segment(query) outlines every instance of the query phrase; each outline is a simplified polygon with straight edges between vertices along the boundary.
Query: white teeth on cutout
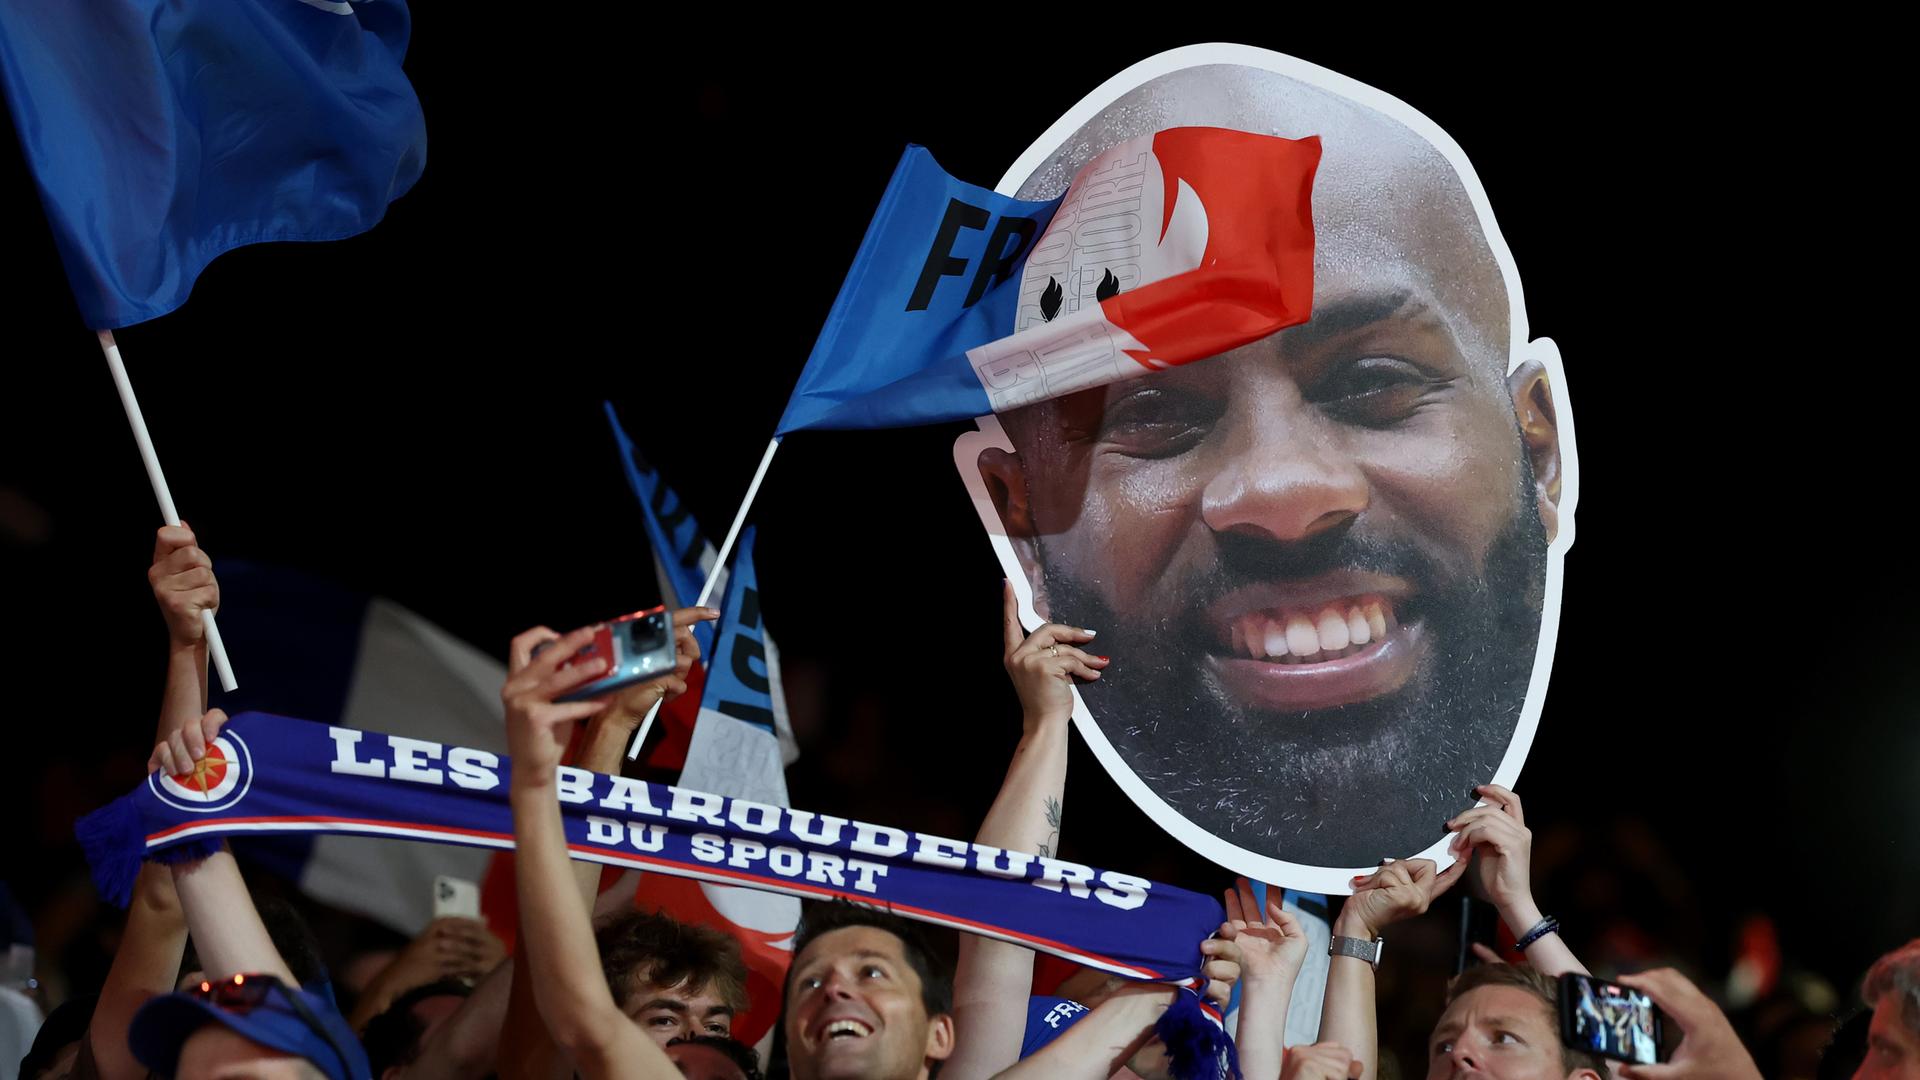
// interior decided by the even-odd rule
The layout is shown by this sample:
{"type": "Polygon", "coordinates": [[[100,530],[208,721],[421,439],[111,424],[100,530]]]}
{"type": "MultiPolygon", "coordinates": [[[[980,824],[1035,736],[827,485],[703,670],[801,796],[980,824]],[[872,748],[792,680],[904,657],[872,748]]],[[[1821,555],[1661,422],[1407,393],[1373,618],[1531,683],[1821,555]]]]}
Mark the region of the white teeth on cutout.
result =
{"type": "Polygon", "coordinates": [[[1312,623],[1303,613],[1288,613],[1285,618],[1285,631],[1287,644],[1293,654],[1304,658],[1311,656],[1319,651],[1318,638],[1312,623]]]}
{"type": "Polygon", "coordinates": [[[1288,664],[1324,662],[1355,654],[1369,644],[1384,639],[1392,628],[1399,626],[1390,603],[1376,597],[1340,600],[1314,611],[1276,610],[1249,613],[1234,620],[1229,629],[1231,655],[1288,664]]]}
{"type": "Polygon", "coordinates": [[[1261,641],[1264,654],[1271,657],[1286,657],[1289,652],[1288,640],[1283,624],[1267,620],[1261,641]]]}
{"type": "Polygon", "coordinates": [[[1335,651],[1344,650],[1349,643],[1347,624],[1344,612],[1334,607],[1329,607],[1321,612],[1315,621],[1315,626],[1322,651],[1335,651]]]}

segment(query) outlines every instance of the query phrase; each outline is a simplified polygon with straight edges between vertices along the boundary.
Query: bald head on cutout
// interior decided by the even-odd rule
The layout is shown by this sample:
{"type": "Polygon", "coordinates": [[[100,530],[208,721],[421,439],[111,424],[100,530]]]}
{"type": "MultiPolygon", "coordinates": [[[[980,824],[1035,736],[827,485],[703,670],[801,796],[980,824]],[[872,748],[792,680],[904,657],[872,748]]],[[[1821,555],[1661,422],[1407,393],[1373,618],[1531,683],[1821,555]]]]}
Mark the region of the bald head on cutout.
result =
{"type": "MultiPolygon", "coordinates": [[[[1412,129],[1379,111],[1284,74],[1240,65],[1209,65],[1166,74],[1123,95],[1067,140],[1021,187],[1025,199],[1056,196],[1082,165],[1117,143],[1174,126],[1212,126],[1323,142],[1312,194],[1315,244],[1313,318],[1221,356],[1037,404],[1000,417],[1012,448],[982,451],[979,472],[1041,615],[1095,628],[1112,667],[1080,691],[1093,718],[1130,770],[1175,812],[1216,839],[1264,857],[1317,867],[1361,867],[1420,851],[1441,837],[1440,821],[1470,804],[1469,788],[1492,780],[1518,728],[1540,636],[1550,543],[1558,527],[1562,461],[1552,390],[1539,362],[1516,363],[1507,280],[1466,187],[1449,158],[1412,129]]],[[[1067,311],[1095,301],[1090,291],[1066,298],[1067,311]]]]}

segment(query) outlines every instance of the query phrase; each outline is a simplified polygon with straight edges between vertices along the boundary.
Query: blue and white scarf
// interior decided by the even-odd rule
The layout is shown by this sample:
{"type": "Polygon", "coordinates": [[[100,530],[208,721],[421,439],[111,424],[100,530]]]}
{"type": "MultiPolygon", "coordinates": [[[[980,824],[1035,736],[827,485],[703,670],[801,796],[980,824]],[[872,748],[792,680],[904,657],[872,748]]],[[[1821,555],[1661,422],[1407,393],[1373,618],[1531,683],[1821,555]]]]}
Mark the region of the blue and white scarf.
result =
{"type": "MultiPolygon", "coordinates": [[[[1018,944],[1129,978],[1198,986],[1204,961],[1198,947],[1225,918],[1221,903],[1208,896],[1073,862],[562,766],[556,780],[568,844],[577,859],[818,899],[842,898],[885,908],[898,915],[1018,944]]],[[[142,860],[201,858],[221,838],[262,834],[343,833],[511,849],[510,761],[488,751],[245,712],[227,723],[193,774],[152,774],[138,789],[80,820],[76,829],[102,894],[124,906],[142,860]]],[[[1180,1014],[1198,1015],[1198,998],[1183,992],[1180,1014]]]]}

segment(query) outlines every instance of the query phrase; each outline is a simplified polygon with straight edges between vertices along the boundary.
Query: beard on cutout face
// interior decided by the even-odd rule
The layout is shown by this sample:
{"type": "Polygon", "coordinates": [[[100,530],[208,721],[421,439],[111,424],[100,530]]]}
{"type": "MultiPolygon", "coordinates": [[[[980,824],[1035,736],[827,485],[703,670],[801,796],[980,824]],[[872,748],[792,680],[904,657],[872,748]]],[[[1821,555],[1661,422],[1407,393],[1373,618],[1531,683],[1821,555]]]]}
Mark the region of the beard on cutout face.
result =
{"type": "Polygon", "coordinates": [[[1268,857],[1322,867],[1362,867],[1412,855],[1445,835],[1442,822],[1473,804],[1472,786],[1491,781],[1518,725],[1539,642],[1549,541],[1535,506],[1533,469],[1523,455],[1520,486],[1510,523],[1494,541],[1479,572],[1459,569],[1410,538],[1369,534],[1359,522],[1306,541],[1286,543],[1236,534],[1216,534],[1216,561],[1162,592],[1179,599],[1179,609],[1123,624],[1098,592],[1039,552],[1052,619],[1099,629],[1101,650],[1115,659],[1099,680],[1077,686],[1090,712],[1132,770],[1178,812],[1216,837],[1268,857]],[[1410,582],[1416,592],[1395,610],[1401,624],[1422,624],[1427,644],[1422,660],[1402,687],[1369,700],[1309,711],[1256,708],[1237,700],[1209,676],[1205,657],[1227,652],[1205,615],[1210,605],[1236,590],[1268,582],[1303,579],[1338,569],[1390,574],[1410,582]]]}

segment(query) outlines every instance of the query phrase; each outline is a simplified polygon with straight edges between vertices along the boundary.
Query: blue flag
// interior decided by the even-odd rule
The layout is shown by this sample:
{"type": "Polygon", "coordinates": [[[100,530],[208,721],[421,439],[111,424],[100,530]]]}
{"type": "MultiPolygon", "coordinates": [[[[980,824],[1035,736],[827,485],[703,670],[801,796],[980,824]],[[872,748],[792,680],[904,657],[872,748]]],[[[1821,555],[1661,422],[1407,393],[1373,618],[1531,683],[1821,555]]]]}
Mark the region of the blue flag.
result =
{"type": "Polygon", "coordinates": [[[805,428],[862,428],[900,426],[974,417],[991,411],[989,397],[965,356],[966,350],[1006,335],[1013,324],[1020,283],[1018,271],[1060,203],[1015,200],[950,177],[923,147],[909,146],[894,173],[778,427],[778,435],[805,428]]]}
{"type": "Polygon", "coordinates": [[[113,0],[109,2],[0,3],[0,80],[82,317],[91,329],[113,329],[164,315],[184,303],[204,266],[229,249],[257,242],[340,239],[366,231],[417,180],[424,166],[426,139],[421,107],[401,67],[411,24],[404,0],[357,4],[292,0],[113,0]]]}
{"type": "Polygon", "coordinates": [[[756,528],[749,526],[741,534],[728,581],[717,645],[711,653],[701,704],[702,713],[711,710],[759,727],[772,735],[775,727],[771,680],[753,555],[756,528]]]}
{"type": "MultiPolygon", "coordinates": [[[[626,478],[642,510],[644,525],[661,582],[663,603],[671,607],[690,606],[700,593],[716,553],[687,506],[644,458],[622,426],[611,402],[603,403],[626,478]]],[[[693,629],[704,657],[711,657],[715,632],[712,623],[698,622],[693,629]]]]}

